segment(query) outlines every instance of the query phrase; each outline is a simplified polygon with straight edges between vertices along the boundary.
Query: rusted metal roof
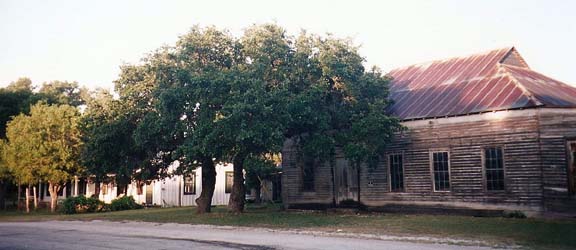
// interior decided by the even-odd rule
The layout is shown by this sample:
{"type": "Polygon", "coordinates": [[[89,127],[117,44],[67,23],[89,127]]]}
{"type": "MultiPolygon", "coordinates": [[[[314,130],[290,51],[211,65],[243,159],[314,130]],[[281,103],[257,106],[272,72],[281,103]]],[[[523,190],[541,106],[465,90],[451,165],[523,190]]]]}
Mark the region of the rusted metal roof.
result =
{"type": "Polygon", "coordinates": [[[540,106],[559,107],[576,107],[576,88],[550,78],[531,70],[515,48],[511,47],[465,57],[460,57],[409,66],[393,70],[389,74],[393,79],[390,87],[393,104],[390,111],[404,120],[452,116],[500,110],[536,107],[540,106]]]}

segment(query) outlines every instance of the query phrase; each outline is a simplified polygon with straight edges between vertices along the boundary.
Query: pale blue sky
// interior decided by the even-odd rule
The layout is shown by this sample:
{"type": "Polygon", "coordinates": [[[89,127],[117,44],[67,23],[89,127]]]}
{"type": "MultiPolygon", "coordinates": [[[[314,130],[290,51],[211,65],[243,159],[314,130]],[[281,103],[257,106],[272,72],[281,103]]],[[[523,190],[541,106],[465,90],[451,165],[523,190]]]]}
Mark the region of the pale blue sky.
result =
{"type": "Polygon", "coordinates": [[[430,60],[462,55],[514,45],[532,68],[554,78],[576,86],[576,13],[576,1],[447,1],[334,1],[293,0],[279,1],[266,0],[258,1],[16,1],[0,0],[0,87],[22,76],[28,76],[36,83],[53,80],[77,81],[86,86],[111,88],[123,63],[135,63],[147,53],[165,44],[172,44],[193,25],[213,25],[230,30],[240,36],[242,29],[254,23],[275,22],[285,27],[294,34],[303,29],[316,33],[330,32],[340,37],[352,37],[356,43],[362,45],[361,53],[367,60],[367,66],[376,65],[387,71],[396,67],[430,60]]]}

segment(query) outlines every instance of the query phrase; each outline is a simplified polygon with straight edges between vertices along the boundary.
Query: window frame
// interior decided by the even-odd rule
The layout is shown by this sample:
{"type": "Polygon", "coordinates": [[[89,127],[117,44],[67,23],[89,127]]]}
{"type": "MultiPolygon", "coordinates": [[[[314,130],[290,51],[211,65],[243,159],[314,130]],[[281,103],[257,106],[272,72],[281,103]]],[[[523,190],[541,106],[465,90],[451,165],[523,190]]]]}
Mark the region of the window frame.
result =
{"type": "Polygon", "coordinates": [[[447,193],[451,192],[453,187],[452,183],[451,164],[451,154],[449,149],[447,148],[437,148],[429,151],[429,163],[431,182],[431,186],[432,192],[437,193],[447,193]],[[434,163],[434,153],[447,153],[448,181],[449,186],[447,190],[436,190],[435,180],[434,163]]]}
{"type": "Polygon", "coordinates": [[[108,183],[106,182],[102,182],[101,185],[100,190],[100,194],[104,196],[107,195],[108,195],[109,192],[108,187],[108,183]]]}
{"type": "Polygon", "coordinates": [[[182,180],[183,182],[183,195],[196,195],[196,180],[197,176],[196,175],[196,171],[193,171],[184,175],[182,180]],[[186,181],[188,177],[189,180],[191,177],[192,181],[191,185],[192,187],[192,191],[186,191],[187,183],[186,181]]]}
{"type": "Polygon", "coordinates": [[[575,156],[572,160],[571,148],[570,144],[572,143],[576,143],[576,137],[570,137],[565,139],[566,162],[566,173],[567,187],[567,191],[568,195],[572,196],[576,196],[576,183],[572,183],[576,181],[576,176],[571,176],[570,169],[571,168],[570,164],[571,164],[573,160],[575,164],[576,162],[576,158],[575,156]],[[571,178],[573,179],[575,180],[571,180],[571,178]]]}
{"type": "Polygon", "coordinates": [[[497,193],[506,192],[507,188],[507,181],[506,166],[505,151],[505,147],[502,145],[490,145],[481,148],[482,173],[483,179],[483,188],[485,192],[493,193],[497,193]],[[486,166],[486,150],[490,148],[500,148],[502,153],[502,160],[503,182],[503,189],[491,190],[488,189],[487,169],[486,166]]]}
{"type": "Polygon", "coordinates": [[[225,188],[225,194],[229,194],[232,193],[234,177],[234,172],[232,171],[225,171],[224,178],[225,176],[225,188]],[[229,185],[228,179],[228,175],[230,175],[231,173],[232,178],[232,182],[230,183],[230,187],[228,190],[228,183],[229,185]]]}
{"type": "Polygon", "coordinates": [[[405,174],[405,159],[404,152],[395,152],[393,153],[389,153],[387,156],[387,160],[388,172],[387,170],[388,176],[388,191],[392,193],[402,193],[406,192],[406,184],[405,179],[406,181],[405,174]],[[402,186],[401,190],[393,190],[392,187],[392,167],[391,156],[395,156],[393,155],[398,155],[400,156],[402,160],[402,165],[401,163],[402,169],[402,186]]]}

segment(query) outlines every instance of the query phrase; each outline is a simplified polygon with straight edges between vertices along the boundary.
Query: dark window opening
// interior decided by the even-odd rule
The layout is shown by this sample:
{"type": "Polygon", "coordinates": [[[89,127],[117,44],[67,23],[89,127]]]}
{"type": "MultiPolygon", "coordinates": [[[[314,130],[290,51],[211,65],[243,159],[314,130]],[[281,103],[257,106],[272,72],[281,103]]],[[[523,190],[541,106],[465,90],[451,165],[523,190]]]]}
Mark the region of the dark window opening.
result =
{"type": "Polygon", "coordinates": [[[576,194],[576,141],[571,141],[569,142],[568,143],[569,158],[568,165],[568,180],[569,192],[572,194],[576,194]]]}
{"type": "Polygon", "coordinates": [[[58,196],[62,196],[66,195],[66,197],[70,197],[71,195],[71,186],[72,188],[71,182],[68,182],[66,183],[60,187],[60,189],[57,193],[58,196]]]}
{"type": "Polygon", "coordinates": [[[66,197],[71,197],[72,191],[72,182],[68,182],[65,184],[66,192],[66,197]]]}
{"type": "Polygon", "coordinates": [[[78,195],[80,195],[85,196],[86,194],[86,180],[84,179],[80,179],[78,182],[78,195]]]}
{"type": "Polygon", "coordinates": [[[187,195],[192,195],[196,194],[196,174],[195,172],[191,172],[190,174],[184,176],[184,194],[187,195]]]}
{"type": "Polygon", "coordinates": [[[232,191],[234,176],[234,172],[230,171],[226,172],[225,173],[225,193],[231,193],[232,191]]]}
{"type": "Polygon", "coordinates": [[[504,190],[505,188],[503,153],[502,148],[498,147],[494,147],[492,148],[486,148],[484,152],[485,167],[486,189],[490,191],[504,190]]]}
{"type": "Polygon", "coordinates": [[[403,164],[403,159],[402,154],[394,154],[389,156],[390,179],[390,191],[393,192],[402,192],[404,191],[404,187],[403,164]]]}
{"type": "Polygon", "coordinates": [[[307,192],[311,192],[315,191],[315,178],[314,174],[315,166],[315,161],[312,159],[306,159],[302,168],[302,191],[307,192]]]}
{"type": "Polygon", "coordinates": [[[448,152],[433,152],[432,161],[433,159],[433,171],[434,187],[434,191],[450,191],[450,184],[449,161],[449,156],[448,152]]]}

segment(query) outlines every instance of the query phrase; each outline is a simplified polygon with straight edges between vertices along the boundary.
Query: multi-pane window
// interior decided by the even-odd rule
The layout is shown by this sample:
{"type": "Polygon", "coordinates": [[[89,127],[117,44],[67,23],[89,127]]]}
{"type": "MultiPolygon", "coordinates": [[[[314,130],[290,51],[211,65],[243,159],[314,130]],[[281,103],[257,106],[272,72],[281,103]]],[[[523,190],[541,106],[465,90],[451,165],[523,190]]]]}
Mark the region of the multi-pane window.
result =
{"type": "Polygon", "coordinates": [[[486,189],[489,191],[504,190],[505,186],[504,181],[504,170],[503,153],[502,148],[498,147],[492,147],[484,149],[484,160],[486,185],[486,189]]]}
{"type": "Polygon", "coordinates": [[[312,159],[306,159],[302,168],[302,191],[309,192],[311,192],[315,191],[315,186],[314,165],[314,160],[312,159]]]}
{"type": "Polygon", "coordinates": [[[449,160],[449,156],[448,152],[433,152],[432,155],[433,178],[434,184],[434,191],[450,191],[450,181],[449,160]]]}
{"type": "Polygon", "coordinates": [[[187,195],[191,195],[196,194],[196,174],[195,172],[191,172],[191,173],[184,176],[184,194],[187,195]]]}
{"type": "Polygon", "coordinates": [[[225,173],[225,193],[231,193],[232,191],[234,172],[230,171],[226,172],[225,173]]]}
{"type": "Polygon", "coordinates": [[[393,154],[389,156],[390,179],[390,191],[395,192],[400,192],[404,191],[404,187],[403,164],[403,159],[402,154],[393,154]]]}

